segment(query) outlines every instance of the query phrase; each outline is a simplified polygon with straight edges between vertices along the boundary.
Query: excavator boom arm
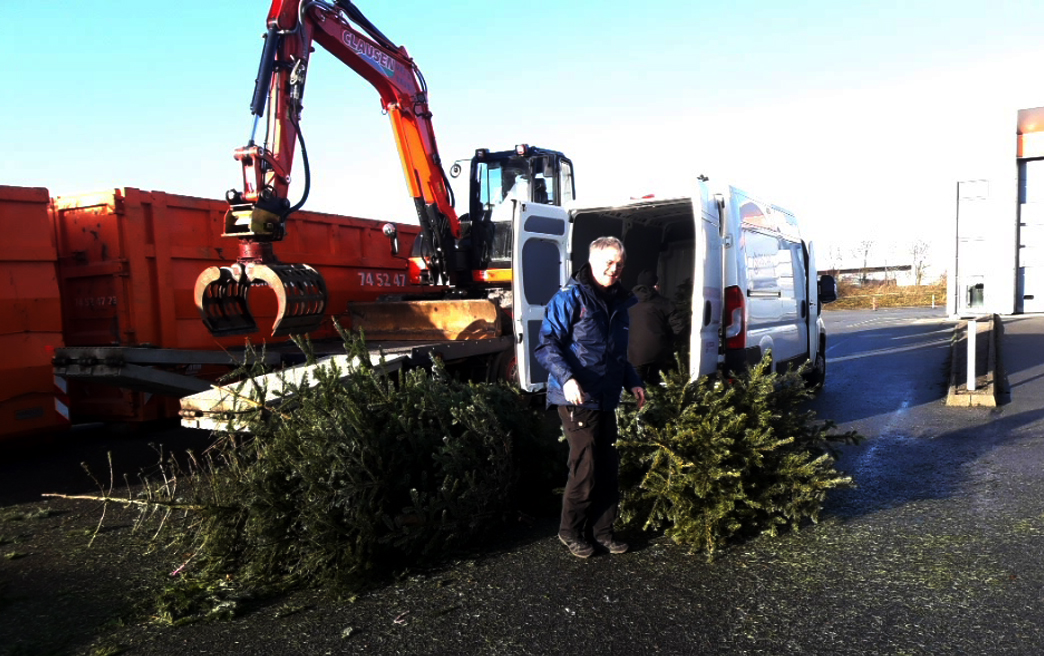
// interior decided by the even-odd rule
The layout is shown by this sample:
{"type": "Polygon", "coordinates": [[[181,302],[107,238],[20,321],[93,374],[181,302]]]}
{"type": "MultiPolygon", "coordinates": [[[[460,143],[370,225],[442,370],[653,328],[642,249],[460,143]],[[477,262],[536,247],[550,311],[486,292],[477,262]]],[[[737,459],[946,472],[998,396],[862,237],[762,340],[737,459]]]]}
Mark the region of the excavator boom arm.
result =
{"type": "Polygon", "coordinates": [[[369,82],[379,93],[382,107],[391,120],[408,188],[417,205],[421,224],[438,232],[440,237],[447,233],[458,239],[460,235],[460,223],[453,207],[452,196],[439,156],[423,77],[404,47],[396,46],[367,21],[358,9],[347,0],[331,3],[315,0],[274,0],[269,13],[269,24],[281,34],[269,96],[269,135],[274,147],[268,158],[270,165],[262,176],[262,185],[270,185],[278,197],[285,198],[299,128],[297,122],[304,85],[304,72],[313,40],[369,82]],[[352,25],[351,20],[359,24],[363,31],[352,25]],[[446,225],[427,225],[432,222],[446,225]]]}
{"type": "Polygon", "coordinates": [[[243,171],[243,188],[229,192],[224,235],[240,238],[239,258],[232,267],[210,267],[198,278],[194,297],[204,323],[213,335],[252,333],[258,328],[249,311],[247,295],[253,285],[271,286],[280,304],[273,335],[308,332],[322,321],[326,305],[326,287],[321,275],[307,265],[280,264],[271,246],[284,237],[287,217],[304,203],[304,197],[292,208],[288,196],[296,144],[300,143],[305,165],[305,198],[308,190],[308,164],[299,122],[312,44],[316,42],[365,79],[379,92],[382,108],[390,117],[408,188],[415,202],[426,251],[426,264],[434,283],[449,281],[449,261],[455,240],[461,238],[461,225],[453,206],[453,197],[437,149],[423,76],[404,47],[395,45],[365,18],[350,0],[273,0],[267,17],[268,30],[251,106],[255,126],[247,145],[234,151],[243,171]],[[266,135],[262,144],[254,142],[259,121],[267,115],[266,135]]]}

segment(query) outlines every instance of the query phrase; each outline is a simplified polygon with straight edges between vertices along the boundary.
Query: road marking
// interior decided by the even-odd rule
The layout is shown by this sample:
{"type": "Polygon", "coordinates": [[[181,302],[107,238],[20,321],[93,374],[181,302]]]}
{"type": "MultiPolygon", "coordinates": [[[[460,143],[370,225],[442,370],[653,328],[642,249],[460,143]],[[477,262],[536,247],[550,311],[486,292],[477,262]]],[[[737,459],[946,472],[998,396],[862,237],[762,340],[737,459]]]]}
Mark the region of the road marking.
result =
{"type": "MultiPolygon", "coordinates": [[[[907,412],[910,404],[910,400],[904,400],[896,410],[888,414],[887,418],[883,426],[872,435],[867,435],[867,437],[881,437],[897,434],[893,431],[900,423],[907,412]]],[[[863,461],[873,458],[878,447],[882,446],[883,442],[874,438],[869,443],[868,449],[863,457],[863,461]]]]}
{"type": "MultiPolygon", "coordinates": [[[[839,330],[846,330],[855,327],[870,325],[888,326],[893,325],[912,325],[935,324],[939,326],[934,332],[951,331],[954,322],[939,318],[924,318],[912,320],[897,318],[876,318],[868,320],[834,327],[839,330]]],[[[845,333],[839,336],[834,337],[827,339],[830,343],[826,352],[828,356],[841,345],[850,340],[852,336],[845,333]]],[[[868,351],[860,355],[842,356],[833,359],[837,361],[847,359],[852,359],[866,355],[886,353],[888,350],[868,351]]],[[[889,339],[908,339],[912,337],[918,337],[923,335],[907,335],[893,337],[889,339]]],[[[916,345],[904,349],[917,348],[923,345],[916,345]]],[[[893,352],[897,349],[889,349],[893,352]]]]}
{"type": "Polygon", "coordinates": [[[843,328],[848,328],[859,327],[869,325],[920,325],[934,323],[955,323],[945,319],[935,318],[906,319],[899,317],[879,317],[851,323],[844,324],[843,328]]]}
{"type": "MultiPolygon", "coordinates": [[[[947,338],[924,343],[901,347],[894,347],[862,352],[856,354],[844,356],[838,356],[831,359],[833,363],[856,359],[881,355],[888,355],[920,349],[949,345],[951,340],[947,338]]],[[[828,348],[828,354],[832,349],[828,348]]]]}

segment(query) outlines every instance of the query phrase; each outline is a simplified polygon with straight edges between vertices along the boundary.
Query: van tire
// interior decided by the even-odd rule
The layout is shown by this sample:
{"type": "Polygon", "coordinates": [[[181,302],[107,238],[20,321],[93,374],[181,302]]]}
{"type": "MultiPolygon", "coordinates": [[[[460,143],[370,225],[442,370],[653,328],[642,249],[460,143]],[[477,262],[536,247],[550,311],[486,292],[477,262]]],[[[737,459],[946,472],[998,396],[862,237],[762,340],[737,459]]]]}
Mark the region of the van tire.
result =
{"type": "Polygon", "coordinates": [[[822,389],[825,383],[826,371],[826,359],[824,349],[821,348],[818,352],[814,361],[808,370],[805,376],[806,385],[812,390],[817,392],[822,389]]]}

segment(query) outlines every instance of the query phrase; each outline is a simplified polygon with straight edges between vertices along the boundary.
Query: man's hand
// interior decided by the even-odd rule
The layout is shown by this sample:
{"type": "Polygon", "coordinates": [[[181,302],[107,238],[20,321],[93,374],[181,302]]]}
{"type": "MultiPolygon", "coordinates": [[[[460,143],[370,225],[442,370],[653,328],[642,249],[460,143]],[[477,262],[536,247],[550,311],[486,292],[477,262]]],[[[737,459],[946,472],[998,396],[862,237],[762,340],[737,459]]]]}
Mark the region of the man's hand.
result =
{"type": "Polygon", "coordinates": [[[583,392],[575,378],[570,378],[563,386],[563,393],[567,402],[571,405],[581,406],[583,402],[583,392]]]}
{"type": "Polygon", "coordinates": [[[632,387],[631,392],[637,400],[637,405],[638,409],[641,409],[645,403],[646,398],[645,395],[645,390],[642,386],[637,386],[633,388],[632,387]]]}

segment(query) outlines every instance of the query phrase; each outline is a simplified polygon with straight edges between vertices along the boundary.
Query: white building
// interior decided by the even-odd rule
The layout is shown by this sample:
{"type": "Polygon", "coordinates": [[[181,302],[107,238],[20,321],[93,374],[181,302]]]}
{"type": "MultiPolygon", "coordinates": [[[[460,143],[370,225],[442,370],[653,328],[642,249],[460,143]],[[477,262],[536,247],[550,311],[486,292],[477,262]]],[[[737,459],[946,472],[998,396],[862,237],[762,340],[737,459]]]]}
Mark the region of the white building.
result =
{"type": "Polygon", "coordinates": [[[1014,124],[1014,135],[1009,129],[996,132],[1009,134],[1006,145],[993,161],[984,162],[983,178],[958,181],[953,266],[948,277],[948,310],[952,315],[965,316],[990,313],[1008,314],[1028,312],[1044,312],[1044,107],[1018,110],[1014,124]]]}

